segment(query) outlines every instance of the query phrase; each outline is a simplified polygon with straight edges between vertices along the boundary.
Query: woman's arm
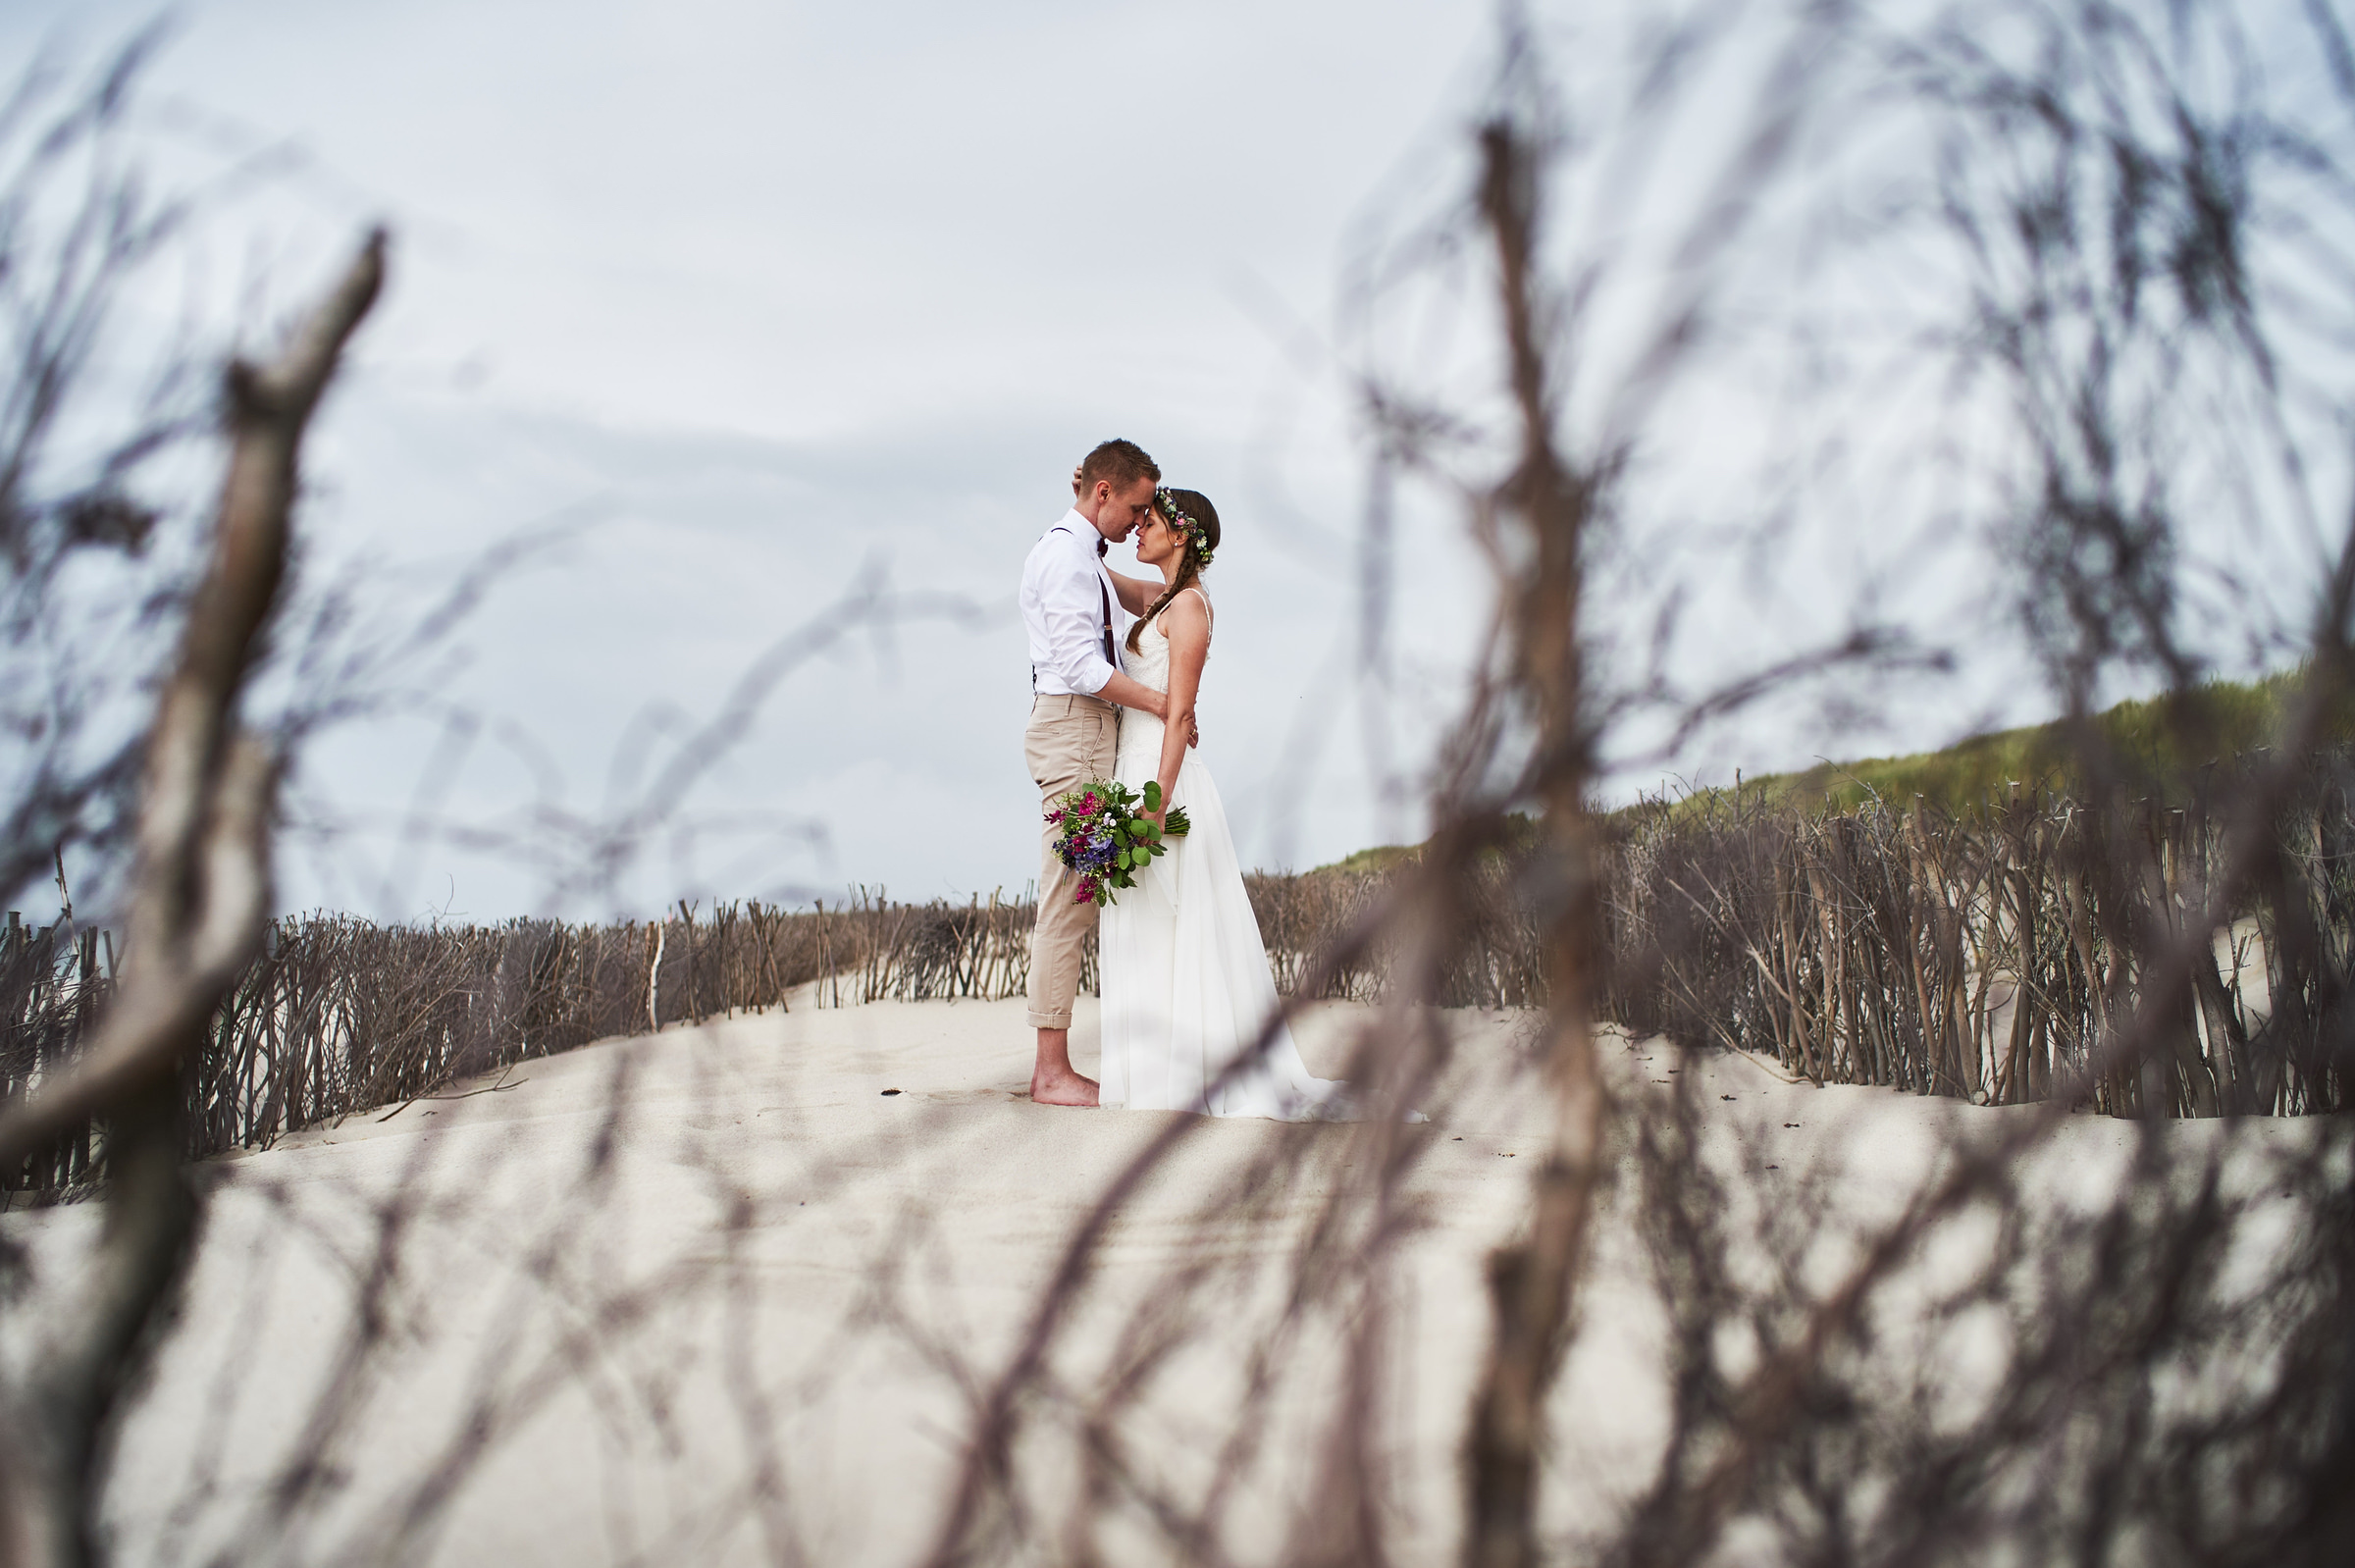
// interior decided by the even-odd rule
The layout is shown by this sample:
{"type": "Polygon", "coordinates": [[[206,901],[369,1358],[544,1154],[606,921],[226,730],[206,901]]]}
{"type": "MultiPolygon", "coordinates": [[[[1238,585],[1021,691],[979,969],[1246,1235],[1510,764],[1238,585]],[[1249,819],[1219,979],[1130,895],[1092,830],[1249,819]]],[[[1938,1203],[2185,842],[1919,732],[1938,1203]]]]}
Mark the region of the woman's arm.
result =
{"type": "Polygon", "coordinates": [[[1194,725],[1196,697],[1207,654],[1210,631],[1207,613],[1199,593],[1183,593],[1162,612],[1160,624],[1170,643],[1170,673],[1163,748],[1158,770],[1164,811],[1151,813],[1158,822],[1166,813],[1194,725]]]}
{"type": "Polygon", "coordinates": [[[1107,569],[1107,573],[1115,586],[1118,601],[1125,611],[1132,616],[1141,616],[1162,592],[1166,585],[1158,578],[1132,578],[1107,569]]]}
{"type": "MultiPolygon", "coordinates": [[[[1107,569],[1107,574],[1114,583],[1118,600],[1125,611],[1132,615],[1141,615],[1162,591],[1165,585],[1160,579],[1131,578],[1107,569]]],[[[1081,467],[1075,467],[1071,480],[1075,502],[1081,489],[1081,467]]]]}

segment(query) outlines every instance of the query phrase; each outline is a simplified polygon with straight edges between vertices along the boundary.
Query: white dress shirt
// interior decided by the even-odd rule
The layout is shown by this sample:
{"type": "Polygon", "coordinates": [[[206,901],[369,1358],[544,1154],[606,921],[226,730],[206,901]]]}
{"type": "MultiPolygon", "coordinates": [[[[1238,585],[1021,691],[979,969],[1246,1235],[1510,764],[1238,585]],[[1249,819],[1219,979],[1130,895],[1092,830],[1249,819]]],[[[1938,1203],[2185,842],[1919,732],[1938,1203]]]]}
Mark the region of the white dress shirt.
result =
{"type": "Polygon", "coordinates": [[[1028,553],[1019,600],[1028,639],[1034,691],[1041,695],[1097,695],[1116,672],[1125,613],[1097,547],[1102,536],[1096,527],[1074,509],[1049,529],[1028,553]]]}

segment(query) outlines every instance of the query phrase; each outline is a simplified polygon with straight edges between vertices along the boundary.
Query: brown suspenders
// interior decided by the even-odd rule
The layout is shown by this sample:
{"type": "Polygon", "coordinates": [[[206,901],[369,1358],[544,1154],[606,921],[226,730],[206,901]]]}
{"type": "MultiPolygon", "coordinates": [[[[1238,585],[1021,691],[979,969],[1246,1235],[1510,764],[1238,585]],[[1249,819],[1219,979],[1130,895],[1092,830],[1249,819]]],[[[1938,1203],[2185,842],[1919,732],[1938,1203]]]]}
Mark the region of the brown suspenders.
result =
{"type": "MultiPolygon", "coordinates": [[[[1116,653],[1109,589],[1103,573],[1100,568],[1097,575],[1102,613],[1101,644],[1104,658],[1118,672],[1121,666],[1116,653]]],[[[1033,663],[1031,671],[1031,687],[1036,690],[1036,667],[1033,663]]]]}

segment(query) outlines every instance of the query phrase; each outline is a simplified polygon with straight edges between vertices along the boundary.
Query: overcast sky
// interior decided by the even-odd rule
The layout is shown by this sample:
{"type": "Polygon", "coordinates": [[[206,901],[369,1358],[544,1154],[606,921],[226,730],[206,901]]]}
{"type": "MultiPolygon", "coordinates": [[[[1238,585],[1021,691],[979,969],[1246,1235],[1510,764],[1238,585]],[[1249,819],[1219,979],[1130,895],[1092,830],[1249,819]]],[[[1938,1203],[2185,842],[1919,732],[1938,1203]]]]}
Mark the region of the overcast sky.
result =
{"type": "MultiPolygon", "coordinates": [[[[709,716],[760,654],[877,568],[896,590],[964,596],[977,615],[851,641],[780,683],[742,741],[684,805],[706,831],[671,836],[620,890],[634,911],[679,896],[805,894],[861,882],[912,899],[1019,890],[1034,872],[1034,798],[1020,761],[1028,671],[1012,597],[1024,550],[1066,505],[1071,465],[1100,438],[1129,436],[1222,507],[1218,639],[1203,696],[1204,750],[1228,796],[1247,864],[1306,866],[1421,830],[1415,810],[1370,784],[1358,715],[1347,548],[1363,506],[1363,447],[1327,359],[1342,279],[1367,225],[1441,201],[1460,169],[1467,113],[1492,71],[1492,11],[1460,0],[1310,0],[1211,4],[807,4],[214,0],[182,8],[146,81],[146,128],[191,170],[270,154],[202,229],[198,288],[252,328],[283,318],[379,218],[394,233],[392,283],[311,449],[314,580],[367,561],[375,598],[395,603],[496,541],[529,530],[560,541],[492,596],[429,694],[482,723],[450,732],[433,711],[354,727],[309,758],[305,798],[366,828],[288,866],[284,898],[382,915],[497,916],[535,908],[546,880],[481,845],[383,836],[417,800],[465,821],[514,824],[534,805],[595,815],[627,792],[641,762],[709,716]]],[[[1476,563],[1447,519],[1413,514],[1399,559],[1402,766],[1450,709],[1454,674],[1486,612],[1476,563]]],[[[46,39],[92,58],[153,12],[105,0],[45,1],[0,12],[0,33],[21,56],[46,39]]],[[[1931,745],[1992,712],[1966,694],[1905,718],[1931,745]]],[[[1838,736],[1769,734],[1748,765],[1804,763],[1838,736]]],[[[1753,618],[1758,649],[1823,606],[1800,601],[1753,618]]],[[[1984,602],[1987,584],[1945,582],[1956,602],[1984,602]]]]}
{"type": "MultiPolygon", "coordinates": [[[[466,672],[440,692],[488,718],[444,808],[478,821],[546,798],[591,813],[607,804],[617,755],[715,710],[734,677],[878,562],[895,588],[967,595],[985,618],[860,642],[787,680],[693,804],[696,816],[809,820],[827,834],[810,850],[706,834],[628,884],[631,899],[870,883],[916,899],[1023,885],[1035,812],[1020,759],[1028,667],[1011,602],[1023,551],[1068,501],[1069,468],[1098,439],[1127,435],[1224,507],[1220,652],[1204,692],[1206,746],[1259,862],[1309,864],[1417,826],[1351,786],[1345,735],[1302,731],[1345,639],[1337,539],[1354,525],[1359,482],[1342,407],[1290,339],[1328,325],[1351,218],[1404,163],[1444,141],[1487,68],[1486,8],[1415,0],[1340,5],[408,3],[371,6],[218,0],[181,8],[145,86],[149,127],[211,160],[277,153],[205,231],[207,287],[274,321],[317,285],[369,220],[392,226],[392,283],[312,448],[318,559],[450,566],[497,537],[554,524],[574,540],[502,588],[461,635],[466,672]],[[1282,810],[1273,786],[1289,777],[1322,794],[1318,811],[1282,810]]],[[[361,839],[287,869],[289,901],[492,915],[531,907],[538,881],[480,852],[430,844],[388,859],[361,839]]],[[[368,821],[407,808],[440,730],[425,716],[346,732],[311,758],[311,794],[368,821]]],[[[12,6],[14,42],[97,54],[153,11],[146,6],[12,6]]],[[[1460,647],[1480,606],[1468,573],[1436,561],[1424,644],[1460,647]]]]}

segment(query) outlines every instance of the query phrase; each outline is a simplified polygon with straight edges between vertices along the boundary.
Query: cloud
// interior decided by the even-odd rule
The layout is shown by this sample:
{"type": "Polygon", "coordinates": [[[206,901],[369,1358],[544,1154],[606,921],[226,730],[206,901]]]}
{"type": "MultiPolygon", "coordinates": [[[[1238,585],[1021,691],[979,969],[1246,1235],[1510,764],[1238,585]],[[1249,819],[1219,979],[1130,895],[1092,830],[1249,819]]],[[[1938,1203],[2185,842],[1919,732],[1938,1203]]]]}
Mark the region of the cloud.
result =
{"type": "MultiPolygon", "coordinates": [[[[1349,771],[1298,774],[1294,724],[1346,636],[1346,568],[1331,557],[1358,503],[1345,410],[1235,298],[1235,278],[1321,322],[1350,211],[1431,126],[1482,58],[1486,15],[1440,4],[1133,6],[455,5],[340,8],[221,0],[188,9],[149,81],[156,156],[176,169],[277,150],[199,229],[184,287],[201,312],[260,335],[370,220],[389,218],[395,236],[391,286],[308,454],[313,581],[364,566],[365,598],[392,619],[431,579],[517,530],[552,529],[564,542],[495,594],[426,695],[483,717],[445,806],[454,814],[510,820],[559,778],[565,810],[597,811],[621,746],[654,715],[707,716],[746,663],[881,561],[895,586],[967,596],[993,612],[978,628],[921,624],[847,645],[787,682],[690,806],[706,815],[778,813],[839,820],[831,857],[788,846],[752,879],[876,880],[913,891],[1018,885],[1030,871],[1028,790],[1018,753],[1028,672],[1009,604],[1023,551],[1064,505],[1067,468],[1095,440],[1125,433],[1221,500],[1231,536],[1217,576],[1222,637],[1205,697],[1209,744],[1244,818],[1285,779],[1318,802],[1255,852],[1285,859],[1344,854],[1380,825],[1349,771]],[[966,825],[922,843],[863,826],[878,800],[952,805],[966,825]]],[[[288,872],[288,902],[457,899],[478,916],[530,907],[534,880],[481,854],[361,834],[288,872]]],[[[311,787],[361,821],[398,820],[434,752],[440,721],[422,713],[336,734],[309,759],[311,787]]],[[[137,6],[18,7],[0,30],[13,43],[64,35],[93,53],[145,19],[137,6]]],[[[685,890],[656,860],[625,896],[654,904],[685,890]]],[[[1436,624],[1472,606],[1433,603],[1436,624]]]]}
{"type": "MultiPolygon", "coordinates": [[[[430,698],[481,720],[440,810],[459,822],[515,824],[527,806],[602,820],[636,799],[654,759],[711,717],[761,654],[877,571],[897,593],[963,606],[848,637],[787,676],[690,797],[667,803],[683,820],[736,822],[741,832],[699,835],[691,856],[660,835],[623,890],[625,904],[880,882],[923,897],[1020,888],[1034,872],[1033,800],[1019,748],[1029,696],[1026,651],[1012,600],[1022,554],[1068,502],[1068,467],[1099,432],[1016,409],[959,426],[802,444],[726,433],[634,430],[451,395],[420,399],[362,381],[337,409],[320,459],[336,481],[312,514],[322,583],[389,547],[427,571],[380,574],[379,602],[410,598],[490,543],[555,514],[547,552],[513,572],[455,640],[456,670],[435,673],[430,698]]],[[[1221,621],[1203,697],[1205,749],[1243,817],[1246,857],[1303,864],[1346,855],[1386,825],[1343,722],[1357,692],[1348,655],[1350,577],[1311,551],[1284,550],[1231,444],[1162,448],[1166,468],[1222,497],[1230,534],[1211,583],[1221,621]]],[[[347,845],[341,872],[289,883],[289,902],[386,901],[370,883],[455,895],[474,915],[529,909],[542,892],[536,873],[484,851],[430,843],[396,866],[381,830],[347,845]]],[[[434,758],[440,717],[428,712],[329,738],[310,769],[320,794],[382,829],[401,819],[434,758]]],[[[1409,640],[1440,662],[1474,631],[1477,596],[1459,561],[1453,591],[1423,597],[1409,640]]]]}
{"type": "MultiPolygon", "coordinates": [[[[1393,575],[1394,745],[1368,746],[1355,541],[1366,500],[1355,410],[1323,346],[1350,250],[1366,233],[1427,217],[1456,188],[1462,112],[1484,79],[1492,19],[1484,8],[1408,1],[1135,5],[404,4],[370,8],[224,0],[192,9],[150,82],[156,155],[175,168],[291,148],[215,204],[191,240],[187,298],[256,337],[377,217],[395,229],[392,283],[307,454],[312,581],[358,570],[371,607],[392,618],[491,544],[526,530],[555,540],[462,630],[457,662],[417,671],[424,696],[477,717],[443,809],[476,823],[550,809],[596,817],[629,756],[708,717],[759,653],[879,567],[897,589],[967,598],[982,615],[852,639],[788,679],[680,811],[739,823],[826,823],[825,845],[771,833],[655,853],[619,892],[626,905],[864,880],[916,895],[1018,887],[1031,872],[1031,796],[1018,752],[1028,678],[1011,601],[1023,551],[1065,504],[1069,465],[1106,435],[1133,437],[1222,507],[1219,632],[1204,692],[1206,746],[1253,862],[1305,865],[1422,831],[1413,789],[1486,615],[1484,579],[1443,491],[1402,491],[1393,575]]],[[[1700,685],[1835,627],[1857,584],[1879,573],[1913,616],[1978,638],[1993,572],[1972,541],[1905,578],[1920,517],[1872,511],[1889,495],[1770,494],[1790,407],[1782,343],[1668,405],[1669,449],[1639,448],[1633,472],[1660,483],[1594,624],[1634,651],[1671,589],[1694,588],[1680,655],[1700,685]],[[1780,504],[1797,519],[1784,535],[1759,525],[1780,504]]],[[[534,908],[545,880],[477,848],[398,834],[446,721],[426,709],[335,734],[309,760],[313,791],[372,827],[293,865],[285,896],[398,915],[452,897],[478,917],[534,908]]],[[[1782,711],[1717,737],[1718,771],[1801,763],[1846,738],[1782,711]]],[[[96,49],[145,17],[108,1],[22,6],[0,17],[0,41],[26,46],[62,28],[96,49]]],[[[1605,346],[1640,329],[1674,270],[1637,259],[1632,294],[1594,306],[1605,346]]],[[[1806,246],[1777,240],[1745,255],[1750,290],[1771,305],[1795,288],[1806,246]]],[[[1925,409],[1894,400],[1852,434],[1902,464],[1925,409]]],[[[1441,310],[1394,312],[1410,357],[1436,318],[1481,347],[1461,280],[1441,310]]],[[[1959,706],[1919,703],[1897,712],[1906,745],[1949,739],[1959,706]]],[[[1671,208],[1705,192],[1662,178],[1645,195],[1671,208]]],[[[1452,360],[1458,389],[1493,372],[1479,350],[1452,360]]]]}

